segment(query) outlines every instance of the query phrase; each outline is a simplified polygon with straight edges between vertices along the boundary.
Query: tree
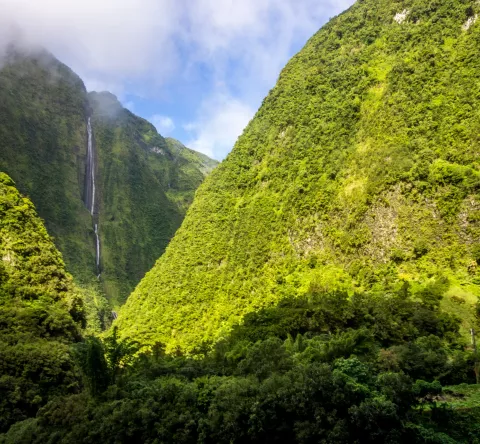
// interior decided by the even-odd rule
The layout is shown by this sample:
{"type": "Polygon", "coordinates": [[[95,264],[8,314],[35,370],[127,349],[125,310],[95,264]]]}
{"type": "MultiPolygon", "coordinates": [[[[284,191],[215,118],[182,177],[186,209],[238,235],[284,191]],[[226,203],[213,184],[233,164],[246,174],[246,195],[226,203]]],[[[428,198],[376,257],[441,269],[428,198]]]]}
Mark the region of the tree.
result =
{"type": "Polygon", "coordinates": [[[78,344],[73,348],[78,362],[83,374],[85,382],[92,396],[97,396],[105,391],[109,385],[110,381],[110,374],[107,362],[105,358],[105,349],[101,340],[95,337],[91,336],[86,338],[84,342],[78,344]]]}
{"type": "Polygon", "coordinates": [[[134,356],[138,349],[138,343],[127,339],[121,340],[118,339],[118,330],[115,326],[111,335],[105,338],[103,345],[104,345],[105,358],[108,366],[110,381],[112,384],[116,383],[118,376],[122,369],[129,367],[133,362],[134,356]]]}

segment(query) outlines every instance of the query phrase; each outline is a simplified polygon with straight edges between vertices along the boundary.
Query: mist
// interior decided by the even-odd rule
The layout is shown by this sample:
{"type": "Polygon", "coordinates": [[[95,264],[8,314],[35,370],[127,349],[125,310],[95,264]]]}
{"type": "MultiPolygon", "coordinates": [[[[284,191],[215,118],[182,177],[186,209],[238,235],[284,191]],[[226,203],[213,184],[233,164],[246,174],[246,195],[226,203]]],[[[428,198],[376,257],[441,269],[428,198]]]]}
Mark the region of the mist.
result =
{"type": "Polygon", "coordinates": [[[182,122],[175,121],[160,108],[150,116],[158,122],[158,116],[178,132],[185,128],[191,128],[184,135],[189,143],[217,158],[223,158],[270,88],[274,86],[281,69],[297,49],[331,17],[353,4],[352,0],[216,0],[0,0],[0,60],[4,59],[7,45],[12,42],[24,48],[45,48],[80,75],[89,91],[112,91],[125,106],[128,97],[153,98],[158,101],[165,99],[189,101],[188,90],[194,88],[202,90],[188,105],[189,114],[182,122]],[[218,115],[217,103],[223,103],[228,112],[226,118],[218,115]],[[184,98],[168,96],[173,89],[185,94],[184,98]],[[218,135],[215,122],[221,122],[223,133],[218,135]],[[214,122],[205,130],[204,121],[214,122]],[[213,114],[205,116],[205,110],[213,114]]]}

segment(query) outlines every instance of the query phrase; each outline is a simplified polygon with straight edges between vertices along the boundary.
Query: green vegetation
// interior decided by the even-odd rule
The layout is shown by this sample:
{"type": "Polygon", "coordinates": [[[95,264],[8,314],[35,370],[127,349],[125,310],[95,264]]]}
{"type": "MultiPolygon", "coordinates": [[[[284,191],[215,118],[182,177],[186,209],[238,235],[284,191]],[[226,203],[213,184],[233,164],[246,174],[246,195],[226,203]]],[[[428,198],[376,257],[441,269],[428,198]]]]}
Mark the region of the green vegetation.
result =
{"type": "Polygon", "coordinates": [[[319,443],[386,443],[479,443],[480,409],[478,405],[460,409],[448,407],[443,401],[452,389],[444,390],[441,385],[462,383],[465,391],[475,379],[472,352],[467,349],[459,331],[460,319],[440,309],[442,282],[436,282],[414,298],[407,284],[399,292],[381,295],[333,293],[311,293],[307,297],[283,299],[276,307],[264,309],[246,316],[242,325],[237,325],[230,336],[221,341],[202,360],[166,354],[159,343],[148,353],[132,359],[138,345],[127,341],[120,341],[115,330],[102,342],[92,337],[76,347],[86,389],[81,393],[55,399],[41,409],[37,416],[16,424],[0,439],[2,443],[92,442],[113,443],[319,443]]]}
{"type": "Polygon", "coordinates": [[[89,281],[95,272],[95,250],[91,218],[82,201],[85,170],[84,162],[87,147],[85,117],[87,101],[85,88],[80,78],[51,55],[45,52],[23,54],[17,50],[12,49],[0,72],[0,171],[8,173],[15,181],[20,191],[34,202],[39,214],[44,220],[50,234],[54,236],[57,247],[63,254],[69,271],[80,281],[89,281]]]}
{"type": "Polygon", "coordinates": [[[115,305],[121,304],[162,252],[180,224],[198,186],[216,163],[172,140],[167,143],[150,124],[125,110],[111,94],[87,94],[81,79],[68,68],[46,52],[23,52],[17,48],[11,48],[0,73],[0,170],[9,174],[16,182],[20,191],[32,199],[64,257],[69,271],[85,290],[86,305],[96,306],[103,318],[106,310],[103,293],[115,305]],[[96,143],[97,202],[101,201],[100,216],[100,232],[102,252],[102,281],[98,284],[95,256],[95,239],[92,218],[84,204],[87,144],[86,120],[91,111],[93,106],[93,130],[96,143]]]}
{"type": "Polygon", "coordinates": [[[164,345],[157,343],[149,351],[139,354],[141,344],[120,338],[116,327],[102,340],[95,336],[82,337],[82,329],[99,333],[100,317],[94,322],[87,302],[99,304],[74,286],[61,257],[29,199],[22,197],[7,174],[0,173],[0,391],[0,443],[142,442],[211,443],[297,442],[302,443],[389,442],[478,443],[480,410],[475,382],[475,355],[460,333],[461,319],[440,307],[448,280],[440,277],[421,288],[405,283],[397,292],[369,293],[326,292],[313,288],[305,296],[283,298],[276,306],[250,313],[212,348],[208,342],[196,349],[196,359],[180,353],[166,355],[164,345]]]}
{"type": "Polygon", "coordinates": [[[151,346],[160,340],[170,352],[178,348],[191,352],[226,335],[246,314],[275,304],[284,297],[301,296],[314,289],[324,291],[368,292],[374,294],[397,290],[407,280],[416,294],[442,275],[446,280],[443,303],[448,311],[461,315],[464,334],[473,322],[472,308],[479,296],[480,182],[479,142],[480,120],[476,105],[480,97],[479,22],[464,28],[466,21],[480,12],[476,0],[362,0],[321,29],[287,65],[272,90],[226,160],[207,179],[200,188],[184,222],[164,254],[131,295],[117,322],[121,337],[129,337],[151,346]],[[407,9],[406,20],[399,24],[394,17],[407,9]]]}
{"type": "MultiPolygon", "coordinates": [[[[480,330],[480,148],[479,80],[480,6],[476,0],[361,0],[345,13],[328,23],[284,69],[277,83],[227,159],[209,175],[192,200],[194,191],[214,163],[173,140],[162,138],[149,123],[124,109],[108,92],[88,95],[97,151],[99,220],[102,243],[102,279],[77,290],[30,200],[21,196],[8,176],[0,172],[0,434],[0,443],[345,443],[480,443],[480,358],[470,334],[480,330]],[[110,332],[100,334],[110,323],[108,304],[98,296],[102,285],[116,304],[166,246],[189,206],[187,216],[165,253],[132,293],[110,332]]],[[[0,80],[13,82],[19,75],[7,64],[0,80]]],[[[26,165],[37,159],[32,151],[17,158],[26,165]]],[[[11,133],[24,143],[23,126],[11,133]]],[[[20,108],[11,117],[23,122],[20,108]]]]}
{"type": "Polygon", "coordinates": [[[164,140],[150,123],[136,116],[121,106],[116,97],[108,93],[89,93],[89,99],[93,112],[93,124],[98,163],[98,179],[99,221],[101,245],[101,261],[102,281],[106,292],[116,304],[121,304],[163,252],[181,223],[188,207],[192,202],[195,191],[217,162],[186,148],[174,139],[164,140]]]}
{"type": "Polygon", "coordinates": [[[462,409],[469,409],[476,408],[480,407],[480,385],[461,384],[461,385],[445,387],[444,392],[444,401],[455,408],[462,409]]]}
{"type": "Polygon", "coordinates": [[[196,190],[203,181],[205,177],[218,165],[218,162],[200,153],[186,147],[176,139],[170,138],[166,138],[165,140],[176,167],[169,182],[169,186],[167,192],[169,199],[177,203],[180,209],[185,213],[188,208],[191,204],[196,190]]]}
{"type": "Polygon", "coordinates": [[[54,396],[72,393],[79,389],[74,363],[69,351],[69,345],[80,339],[80,328],[86,324],[86,316],[80,295],[74,288],[71,277],[66,273],[64,263],[36,212],[31,201],[22,197],[16,189],[12,180],[5,173],[0,173],[0,387],[0,433],[5,431],[14,423],[35,415],[38,409],[54,396]]]}

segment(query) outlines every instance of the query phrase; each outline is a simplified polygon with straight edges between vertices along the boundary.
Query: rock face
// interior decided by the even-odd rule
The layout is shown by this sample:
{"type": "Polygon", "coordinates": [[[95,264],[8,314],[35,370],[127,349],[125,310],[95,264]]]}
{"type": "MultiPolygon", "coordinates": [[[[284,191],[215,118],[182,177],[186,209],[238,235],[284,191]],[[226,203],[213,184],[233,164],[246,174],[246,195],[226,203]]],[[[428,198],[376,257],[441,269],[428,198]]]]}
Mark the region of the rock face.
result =
{"type": "Polygon", "coordinates": [[[197,188],[216,163],[212,161],[206,169],[201,166],[204,156],[185,148],[170,150],[167,143],[149,123],[125,110],[111,93],[97,93],[88,95],[80,78],[67,67],[46,52],[22,52],[17,49],[11,49],[0,72],[0,170],[9,173],[21,191],[32,199],[64,257],[69,270],[80,283],[97,282],[99,273],[101,287],[114,305],[121,304],[145,273],[162,253],[181,222],[197,188]],[[163,155],[155,152],[155,147],[163,151],[163,155]]]}
{"type": "Polygon", "coordinates": [[[139,284],[116,321],[122,335],[133,337],[146,343],[165,342],[169,351],[179,347],[190,352],[223,336],[244,314],[275,303],[282,297],[338,289],[387,293],[407,281],[416,289],[441,275],[449,281],[443,303],[461,316],[468,327],[471,306],[479,293],[477,264],[480,260],[480,115],[477,110],[480,98],[479,58],[480,28],[472,18],[480,11],[476,1],[445,0],[441,2],[362,0],[322,28],[284,68],[276,84],[226,160],[202,184],[183,224],[163,256],[139,284]]]}

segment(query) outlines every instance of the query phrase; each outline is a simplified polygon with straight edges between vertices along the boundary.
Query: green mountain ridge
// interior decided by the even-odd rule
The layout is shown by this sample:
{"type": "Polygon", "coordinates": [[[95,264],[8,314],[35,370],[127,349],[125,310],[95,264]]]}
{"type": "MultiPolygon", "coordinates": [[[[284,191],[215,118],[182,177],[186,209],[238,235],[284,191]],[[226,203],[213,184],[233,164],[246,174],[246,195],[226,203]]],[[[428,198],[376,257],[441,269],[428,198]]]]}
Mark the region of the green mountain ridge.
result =
{"type": "Polygon", "coordinates": [[[105,93],[87,93],[82,81],[76,74],[46,51],[24,52],[12,46],[0,72],[0,170],[9,174],[16,182],[21,192],[31,197],[65,259],[68,269],[82,286],[103,291],[114,306],[122,304],[130,292],[162,253],[181,222],[197,188],[216,162],[185,148],[178,142],[168,142],[175,145],[172,150],[151,124],[124,109],[113,94],[105,93]],[[95,221],[98,217],[100,247],[100,286],[97,282],[96,245],[93,220],[85,204],[87,148],[87,119],[91,114],[97,197],[95,205],[95,221]]]}
{"type": "Polygon", "coordinates": [[[191,353],[224,337],[245,314],[276,304],[281,298],[306,295],[316,291],[380,292],[395,291],[408,281],[416,295],[437,279],[447,280],[442,305],[462,318],[464,332],[473,325],[472,308],[480,294],[478,267],[480,260],[480,174],[479,151],[480,116],[475,108],[480,96],[479,27],[474,20],[479,11],[477,2],[454,0],[359,1],[320,30],[283,70],[277,83],[224,162],[202,184],[184,222],[163,255],[130,296],[116,323],[121,335],[149,344],[165,343],[169,352],[178,348],[191,353]]]}

